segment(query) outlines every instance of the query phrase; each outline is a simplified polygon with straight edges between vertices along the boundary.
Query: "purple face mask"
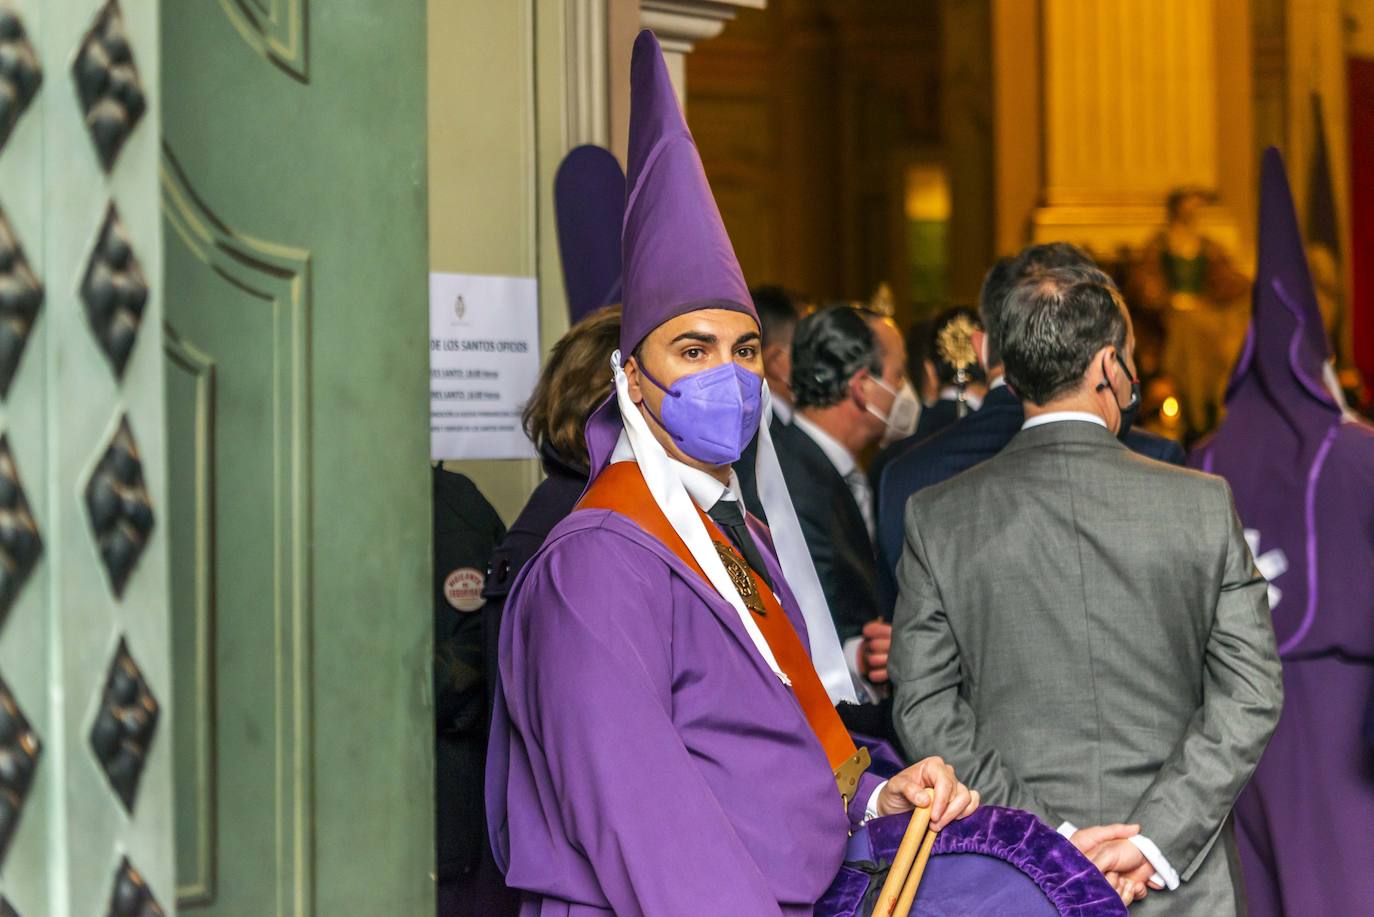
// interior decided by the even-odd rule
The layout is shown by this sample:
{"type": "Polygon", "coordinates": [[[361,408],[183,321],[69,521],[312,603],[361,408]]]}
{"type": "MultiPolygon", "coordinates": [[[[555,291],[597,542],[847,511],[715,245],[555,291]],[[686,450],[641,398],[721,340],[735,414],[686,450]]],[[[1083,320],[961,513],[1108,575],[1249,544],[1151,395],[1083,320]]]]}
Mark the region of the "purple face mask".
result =
{"type": "Polygon", "coordinates": [[[733,362],[681,377],[671,387],[665,386],[648,373],[641,362],[639,366],[642,375],[666,393],[660,407],[662,417],[657,416],[645,405],[647,412],[672,438],[682,452],[697,460],[710,465],[734,464],[757,432],[761,408],[761,377],[733,362]]]}

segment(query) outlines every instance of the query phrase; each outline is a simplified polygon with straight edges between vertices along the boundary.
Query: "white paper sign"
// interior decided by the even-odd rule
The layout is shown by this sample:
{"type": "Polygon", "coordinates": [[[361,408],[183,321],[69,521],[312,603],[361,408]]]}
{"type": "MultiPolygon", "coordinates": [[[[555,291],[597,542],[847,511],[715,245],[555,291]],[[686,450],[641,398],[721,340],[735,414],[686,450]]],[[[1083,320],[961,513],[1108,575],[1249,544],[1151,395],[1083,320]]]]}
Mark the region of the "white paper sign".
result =
{"type": "Polygon", "coordinates": [[[431,450],[432,459],[510,459],[535,457],[535,450],[522,430],[521,413],[538,379],[539,367],[537,282],[534,278],[430,273],[431,450]]]}

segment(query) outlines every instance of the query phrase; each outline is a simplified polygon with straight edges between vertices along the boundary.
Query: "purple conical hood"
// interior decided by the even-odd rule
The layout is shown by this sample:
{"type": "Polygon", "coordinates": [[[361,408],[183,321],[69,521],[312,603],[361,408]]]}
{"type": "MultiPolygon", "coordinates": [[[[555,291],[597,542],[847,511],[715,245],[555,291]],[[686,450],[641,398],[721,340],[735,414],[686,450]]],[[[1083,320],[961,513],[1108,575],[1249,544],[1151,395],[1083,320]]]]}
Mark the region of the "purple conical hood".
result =
{"type": "Polygon", "coordinates": [[[1227,390],[1227,416],[1258,411],[1269,415],[1277,409],[1296,426],[1326,428],[1341,411],[1323,384],[1323,366],[1332,356],[1310,276],[1306,253],[1281,155],[1275,147],[1266,149],[1262,167],[1258,262],[1252,301],[1252,317],[1245,345],[1227,390]]]}
{"type": "Polygon", "coordinates": [[[683,117],[656,37],[646,29],[636,38],[631,65],[631,109],[628,152],[628,191],[622,237],[623,309],[620,348],[626,359],[655,327],[676,316],[699,309],[722,308],[744,312],[757,320],[757,314],[707,180],[694,142],[683,117]]]}
{"type": "Polygon", "coordinates": [[[1280,654],[1321,651],[1339,644],[1351,612],[1367,616],[1374,580],[1369,539],[1369,498],[1360,495],[1374,449],[1374,440],[1362,426],[1343,422],[1339,406],[1323,384],[1323,365],[1330,354],[1281,157],[1272,147],[1263,161],[1257,274],[1254,286],[1252,318],[1246,344],[1227,392],[1227,417],[1212,438],[1192,453],[1189,464],[1226,477],[1259,567],[1271,583],[1270,600],[1280,654]]]}
{"type": "Polygon", "coordinates": [[[575,324],[595,309],[621,302],[621,233],[625,210],[625,175],[614,155],[604,148],[589,144],[576,147],[564,158],[555,176],[554,191],[559,246],[571,324],[575,324]]]}

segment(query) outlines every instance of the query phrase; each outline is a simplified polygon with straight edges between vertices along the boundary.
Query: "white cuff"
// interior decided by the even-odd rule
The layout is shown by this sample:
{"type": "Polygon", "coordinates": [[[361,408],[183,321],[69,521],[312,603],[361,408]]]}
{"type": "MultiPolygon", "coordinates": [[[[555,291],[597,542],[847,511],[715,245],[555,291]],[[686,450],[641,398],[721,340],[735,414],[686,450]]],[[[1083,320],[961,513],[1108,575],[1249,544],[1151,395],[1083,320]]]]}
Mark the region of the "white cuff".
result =
{"type": "Polygon", "coordinates": [[[1140,850],[1155,871],[1150,879],[1151,883],[1175,891],[1180,885],[1180,879],[1178,874],[1154,842],[1144,835],[1137,835],[1128,839],[1140,850]]]}
{"type": "MultiPolygon", "coordinates": [[[[1149,881],[1158,887],[1176,890],[1180,884],[1179,876],[1167,859],[1153,842],[1143,835],[1136,835],[1127,839],[1140,851],[1155,870],[1149,881]]],[[[1071,822],[1064,821],[1056,831],[1064,837],[1070,839],[1077,829],[1071,822]]]]}
{"type": "Polygon", "coordinates": [[[879,796],[889,781],[883,780],[872,792],[866,805],[863,820],[864,824],[878,817],[878,813],[877,809],[879,796]]]}

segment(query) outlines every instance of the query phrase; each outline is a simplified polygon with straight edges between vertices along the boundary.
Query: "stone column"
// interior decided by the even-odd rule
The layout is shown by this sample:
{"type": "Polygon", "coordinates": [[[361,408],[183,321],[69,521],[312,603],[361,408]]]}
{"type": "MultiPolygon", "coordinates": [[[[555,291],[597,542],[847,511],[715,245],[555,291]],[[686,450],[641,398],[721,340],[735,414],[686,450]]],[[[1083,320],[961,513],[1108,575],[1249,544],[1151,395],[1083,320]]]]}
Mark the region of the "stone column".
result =
{"type": "MultiPolygon", "coordinates": [[[[1069,239],[1103,252],[1139,243],[1163,221],[1163,198],[1172,187],[1193,185],[1219,191],[1219,202],[1204,217],[1209,233],[1232,245],[1240,242],[1252,198],[1248,56],[1234,53],[1237,46],[1249,47],[1249,13],[1242,0],[1042,0],[1038,14],[1039,46],[1021,30],[1000,37],[1013,45],[1017,59],[1039,54],[1036,74],[1040,82],[1039,134],[1042,167],[1038,205],[1029,216],[1029,235],[1033,240],[1069,239]]],[[[1024,136],[1024,129],[999,123],[999,134],[1024,136]]],[[[999,144],[998,159],[1019,156],[1017,149],[999,144]]],[[[1018,112],[998,110],[999,120],[1018,117],[1018,112]]]]}

